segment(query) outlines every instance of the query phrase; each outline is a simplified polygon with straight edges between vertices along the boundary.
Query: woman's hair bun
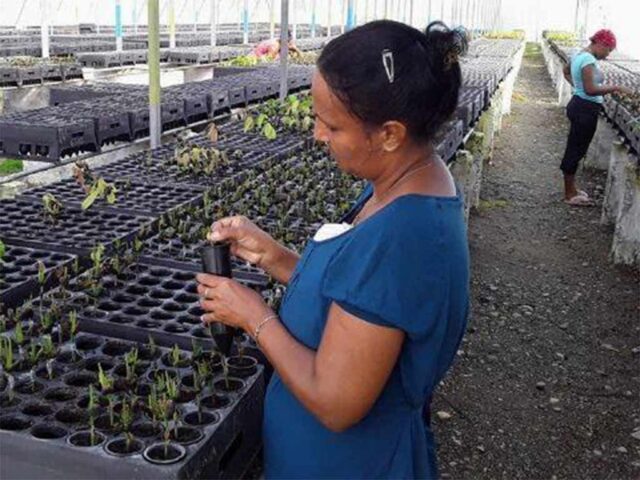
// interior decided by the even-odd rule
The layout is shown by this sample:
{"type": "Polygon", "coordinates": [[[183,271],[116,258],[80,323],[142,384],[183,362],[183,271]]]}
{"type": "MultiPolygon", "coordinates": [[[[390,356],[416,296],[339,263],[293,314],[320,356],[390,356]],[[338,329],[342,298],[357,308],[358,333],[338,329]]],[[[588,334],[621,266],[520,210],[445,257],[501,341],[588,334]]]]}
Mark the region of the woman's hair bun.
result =
{"type": "Polygon", "coordinates": [[[459,27],[452,29],[448,28],[442,21],[434,21],[429,24],[425,31],[426,39],[425,46],[435,53],[440,60],[444,70],[448,70],[459,61],[459,57],[467,53],[468,49],[468,34],[464,27],[459,27]]]}

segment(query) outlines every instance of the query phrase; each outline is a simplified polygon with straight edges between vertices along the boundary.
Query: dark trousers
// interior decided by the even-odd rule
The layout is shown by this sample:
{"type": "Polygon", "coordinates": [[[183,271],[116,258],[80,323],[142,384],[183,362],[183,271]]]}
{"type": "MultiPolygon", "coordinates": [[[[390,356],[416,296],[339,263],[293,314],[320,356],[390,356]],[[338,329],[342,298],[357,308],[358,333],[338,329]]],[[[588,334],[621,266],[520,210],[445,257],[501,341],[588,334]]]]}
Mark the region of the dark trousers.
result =
{"type": "Polygon", "coordinates": [[[563,159],[560,168],[566,175],[574,175],[577,170],[579,162],[586,154],[596,130],[598,117],[601,108],[600,104],[583,99],[577,96],[573,96],[567,106],[567,115],[570,121],[571,126],[563,159]]]}

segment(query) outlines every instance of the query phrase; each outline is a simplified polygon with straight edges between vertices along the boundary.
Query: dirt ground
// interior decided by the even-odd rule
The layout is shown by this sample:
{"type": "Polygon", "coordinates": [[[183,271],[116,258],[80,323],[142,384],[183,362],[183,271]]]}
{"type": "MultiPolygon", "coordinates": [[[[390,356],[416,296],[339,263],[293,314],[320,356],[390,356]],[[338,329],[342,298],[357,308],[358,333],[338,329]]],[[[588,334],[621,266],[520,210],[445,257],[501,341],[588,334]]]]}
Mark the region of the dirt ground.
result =
{"type": "Polygon", "coordinates": [[[601,203],[606,178],[603,173],[580,171],[580,185],[598,200],[597,208],[570,208],[561,202],[561,177],[558,168],[569,127],[563,109],[554,103],[556,97],[541,54],[528,49],[516,86],[511,116],[505,117],[491,166],[485,167],[481,208],[471,217],[469,234],[472,259],[472,318],[456,364],[435,396],[433,427],[439,446],[439,460],[442,479],[640,479],[640,275],[630,269],[614,267],[608,257],[612,236],[610,228],[600,225],[601,203]]]}

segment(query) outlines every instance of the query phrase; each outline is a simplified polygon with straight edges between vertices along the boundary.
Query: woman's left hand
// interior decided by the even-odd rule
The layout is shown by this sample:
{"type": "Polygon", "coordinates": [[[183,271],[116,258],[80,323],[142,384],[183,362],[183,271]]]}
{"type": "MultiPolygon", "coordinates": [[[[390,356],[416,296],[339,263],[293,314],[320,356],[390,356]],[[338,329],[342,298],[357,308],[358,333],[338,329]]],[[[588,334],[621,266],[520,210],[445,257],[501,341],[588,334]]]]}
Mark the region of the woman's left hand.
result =
{"type": "Polygon", "coordinates": [[[201,273],[196,276],[198,283],[197,291],[201,297],[200,304],[205,313],[202,317],[202,321],[206,323],[215,322],[220,322],[233,327],[240,328],[251,333],[254,325],[273,313],[260,294],[232,279],[201,273]]]}

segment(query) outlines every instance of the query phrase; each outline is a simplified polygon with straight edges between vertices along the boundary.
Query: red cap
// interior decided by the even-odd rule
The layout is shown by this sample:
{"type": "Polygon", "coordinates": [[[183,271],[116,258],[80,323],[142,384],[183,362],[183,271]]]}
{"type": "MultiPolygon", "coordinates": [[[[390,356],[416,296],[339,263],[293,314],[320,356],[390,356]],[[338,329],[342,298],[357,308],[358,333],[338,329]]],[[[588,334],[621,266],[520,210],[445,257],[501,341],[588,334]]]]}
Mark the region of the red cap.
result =
{"type": "Polygon", "coordinates": [[[596,32],[592,37],[590,37],[591,42],[601,44],[611,49],[615,49],[617,44],[616,38],[614,34],[611,30],[605,29],[601,29],[596,32]]]}

